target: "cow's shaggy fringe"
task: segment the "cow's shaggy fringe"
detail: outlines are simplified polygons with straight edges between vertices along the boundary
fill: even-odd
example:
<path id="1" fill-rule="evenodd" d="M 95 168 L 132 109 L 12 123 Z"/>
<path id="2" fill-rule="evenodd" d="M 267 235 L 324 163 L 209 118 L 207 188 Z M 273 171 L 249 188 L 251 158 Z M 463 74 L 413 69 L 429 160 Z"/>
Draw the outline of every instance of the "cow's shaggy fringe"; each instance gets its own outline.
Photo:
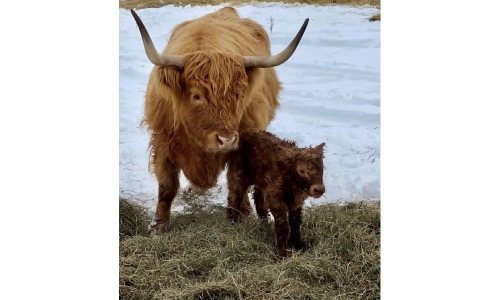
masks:
<path id="1" fill-rule="evenodd" d="M 120 241 L 120 266 L 119 289 L 120 299 L 364 299 L 380 299 L 380 202 L 357 202 L 344 205 L 331 204 L 305 209 L 302 229 L 304 238 L 313 241 L 313 247 L 305 252 L 295 252 L 286 260 L 277 259 L 274 252 L 274 233 L 271 224 L 262 223 L 255 219 L 246 219 L 243 223 L 231 224 L 225 217 L 224 207 L 212 207 L 211 211 L 199 210 L 176 215 L 172 220 L 171 232 L 155 237 L 135 236 Z M 144 222 L 150 221 L 145 217 Z"/>

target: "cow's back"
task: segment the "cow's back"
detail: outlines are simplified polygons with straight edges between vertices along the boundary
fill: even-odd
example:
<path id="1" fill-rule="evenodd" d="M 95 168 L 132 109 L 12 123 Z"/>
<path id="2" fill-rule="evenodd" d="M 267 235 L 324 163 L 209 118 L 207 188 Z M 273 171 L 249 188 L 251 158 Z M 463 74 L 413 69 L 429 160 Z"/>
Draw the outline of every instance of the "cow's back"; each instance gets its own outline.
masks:
<path id="1" fill-rule="evenodd" d="M 171 37 L 163 53 L 167 54 L 182 55 L 198 51 L 217 53 L 228 53 L 242 55 L 263 55 L 265 56 L 270 55 L 270 43 L 268 35 L 261 25 L 252 20 L 244 18 L 240 18 L 235 9 L 229 7 L 225 7 L 215 12 L 196 19 L 183 22 L 178 25 L 173 29 Z"/>

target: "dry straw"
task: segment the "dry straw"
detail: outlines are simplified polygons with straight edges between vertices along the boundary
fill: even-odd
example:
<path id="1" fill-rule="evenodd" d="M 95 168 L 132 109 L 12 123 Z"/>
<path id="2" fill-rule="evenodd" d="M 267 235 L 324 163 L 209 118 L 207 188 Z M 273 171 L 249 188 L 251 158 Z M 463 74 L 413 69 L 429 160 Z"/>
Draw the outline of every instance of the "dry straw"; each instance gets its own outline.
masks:
<path id="1" fill-rule="evenodd" d="M 364 299 L 380 299 L 380 202 L 358 202 L 345 205 L 329 204 L 305 210 L 302 229 L 304 239 L 310 241 L 310 249 L 304 252 L 296 252 L 286 260 L 278 259 L 273 252 L 275 239 L 272 223 L 262 223 L 255 219 L 250 219 L 238 224 L 233 224 L 226 220 L 224 207 L 212 206 L 208 209 L 187 207 L 185 213 L 174 215 L 170 232 L 162 236 L 148 237 L 143 228 L 151 218 L 141 206 L 125 204 L 127 200 L 121 200 L 121 207 L 136 208 L 120 210 L 120 221 L 129 220 L 120 225 L 120 270 L 119 287 L 120 299 Z M 124 225 L 137 224 L 136 229 Z M 197 198 L 190 196 L 195 203 Z"/>

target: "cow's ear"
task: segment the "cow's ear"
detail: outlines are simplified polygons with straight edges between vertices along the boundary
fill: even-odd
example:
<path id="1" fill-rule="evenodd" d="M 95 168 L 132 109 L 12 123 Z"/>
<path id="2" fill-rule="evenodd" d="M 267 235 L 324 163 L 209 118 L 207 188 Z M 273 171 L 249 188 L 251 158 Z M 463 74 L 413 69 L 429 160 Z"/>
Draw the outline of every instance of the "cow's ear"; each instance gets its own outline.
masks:
<path id="1" fill-rule="evenodd" d="M 248 79 L 249 83 L 253 82 L 255 77 L 257 73 L 257 69 L 252 67 L 248 67 L 244 69 L 246 70 L 245 71 L 248 77 Z"/>
<path id="2" fill-rule="evenodd" d="M 159 67 L 159 72 L 160 82 L 169 88 L 177 92 L 181 91 L 184 85 L 182 73 L 182 70 L 176 67 L 173 67 L 170 66 L 166 67 Z"/>
<path id="3" fill-rule="evenodd" d="M 175 95 L 175 98 L 180 99 L 182 98 L 182 91 L 185 90 L 184 87 L 185 83 L 182 74 L 182 70 L 176 67 L 161 67 L 155 66 L 150 76 L 150 83 L 155 91 L 161 95 L 165 96 L 168 95 Z"/>

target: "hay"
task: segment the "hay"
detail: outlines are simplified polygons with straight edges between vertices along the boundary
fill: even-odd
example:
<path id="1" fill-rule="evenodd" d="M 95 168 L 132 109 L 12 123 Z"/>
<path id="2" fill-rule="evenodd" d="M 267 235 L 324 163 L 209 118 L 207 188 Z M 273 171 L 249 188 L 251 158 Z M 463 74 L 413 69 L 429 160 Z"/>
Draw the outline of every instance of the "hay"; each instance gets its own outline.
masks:
<path id="1" fill-rule="evenodd" d="M 126 237 L 146 235 L 148 234 L 148 225 L 151 220 L 151 214 L 142 206 L 122 198 L 119 198 L 119 233 L 120 241 L 126 238 Z"/>
<path id="2" fill-rule="evenodd" d="M 171 231 L 163 236 L 147 237 L 141 235 L 150 217 L 139 211 L 139 215 L 133 219 L 142 227 L 135 230 L 139 235 L 120 240 L 120 270 L 119 287 L 120 299 L 380 299 L 380 202 L 359 202 L 346 205 L 328 204 L 305 210 L 302 229 L 304 239 L 310 241 L 311 247 L 307 252 L 296 252 L 286 260 L 278 259 L 274 253 L 275 240 L 272 223 L 262 223 L 255 219 L 250 219 L 236 225 L 226 221 L 224 207 L 212 207 L 209 211 L 199 210 L 176 215 L 172 218 Z M 120 238 L 123 233 L 120 225 Z"/>

